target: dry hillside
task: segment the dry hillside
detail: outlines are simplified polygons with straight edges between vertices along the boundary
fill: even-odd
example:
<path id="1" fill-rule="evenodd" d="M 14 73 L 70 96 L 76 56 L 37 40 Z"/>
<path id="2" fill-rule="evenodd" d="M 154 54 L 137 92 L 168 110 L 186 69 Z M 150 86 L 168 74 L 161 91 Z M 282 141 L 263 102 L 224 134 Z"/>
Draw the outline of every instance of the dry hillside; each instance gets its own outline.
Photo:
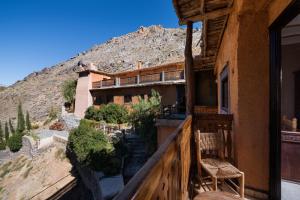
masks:
<path id="1" fill-rule="evenodd" d="M 63 99 L 61 93 L 61 85 L 65 80 L 77 78 L 77 74 L 74 72 L 77 68 L 79 62 L 92 62 L 99 68 L 97 69 L 108 72 L 113 72 L 130 70 L 135 68 L 137 61 L 143 61 L 143 68 L 176 61 L 181 61 L 184 59 L 185 29 L 169 29 L 158 26 L 152 26 L 150 27 L 141 27 L 135 32 L 127 34 L 123 36 L 114 38 L 102 44 L 95 46 L 89 50 L 78 54 L 77 56 L 73 57 L 66 61 L 42 70 L 38 72 L 34 72 L 23 79 L 8 87 L 4 91 L 0 92 L 0 120 L 2 121 L 16 117 L 16 108 L 19 101 L 22 101 L 24 110 L 28 110 L 35 121 L 43 121 L 46 117 L 50 108 L 55 106 L 59 111 L 63 103 Z M 199 53 L 199 47 L 200 31 L 195 29 L 194 44 L 195 52 Z"/>

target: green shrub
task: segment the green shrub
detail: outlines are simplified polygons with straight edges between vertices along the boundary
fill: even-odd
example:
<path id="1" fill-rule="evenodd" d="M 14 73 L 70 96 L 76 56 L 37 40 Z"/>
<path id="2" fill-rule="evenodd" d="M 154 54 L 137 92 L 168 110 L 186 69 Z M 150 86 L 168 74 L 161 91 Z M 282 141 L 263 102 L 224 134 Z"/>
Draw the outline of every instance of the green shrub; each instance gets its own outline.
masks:
<path id="1" fill-rule="evenodd" d="M 101 121 L 103 120 L 107 122 L 108 123 L 116 124 L 120 124 L 128 122 L 128 110 L 123 106 L 117 104 L 111 103 L 110 104 L 104 105 L 99 109 L 98 109 L 93 106 L 89 107 L 86 111 L 85 114 L 85 118 L 88 119 L 92 120 Z"/>
<path id="2" fill-rule="evenodd" d="M 111 103 L 106 105 L 102 107 L 101 106 L 100 112 L 102 113 L 103 119 L 103 120 L 107 122 L 107 123 L 120 124 L 128 122 L 128 110 L 123 106 L 117 104 Z"/>
<path id="3" fill-rule="evenodd" d="M 6 144 L 2 139 L 0 142 L 0 150 L 5 150 L 6 148 Z"/>
<path id="4" fill-rule="evenodd" d="M 93 106 L 92 106 L 88 108 L 85 113 L 85 119 L 95 120 L 98 121 L 102 121 L 103 119 L 102 113 L 100 109 L 98 109 Z"/>
<path id="5" fill-rule="evenodd" d="M 62 91 L 65 101 L 66 99 L 67 104 L 64 105 L 70 104 L 69 105 L 69 111 L 72 112 L 74 111 L 74 106 L 76 93 L 77 81 L 78 80 L 66 80 L 62 86 Z"/>
<path id="6" fill-rule="evenodd" d="M 157 144 L 157 130 L 155 126 L 155 120 L 159 114 L 160 113 L 161 101 L 161 97 L 158 92 L 152 90 L 150 99 L 139 99 L 139 103 L 136 104 L 132 106 L 132 111 L 130 115 L 130 121 L 137 133 L 143 137 L 146 142 L 147 140 L 146 146 L 148 154 L 151 154 L 155 152 Z"/>
<path id="7" fill-rule="evenodd" d="M 15 152 L 19 151 L 22 147 L 22 135 L 21 133 L 17 133 L 15 134 L 9 138 L 8 143 L 7 143 L 10 150 L 10 151 Z"/>
<path id="8" fill-rule="evenodd" d="M 99 122 L 95 121 L 96 120 L 82 119 L 80 123 L 82 124 L 83 123 L 88 126 L 92 128 L 97 128 L 99 126 Z"/>
<path id="9" fill-rule="evenodd" d="M 91 127 L 89 120 L 81 120 L 79 127 L 71 132 L 69 137 L 68 148 L 71 152 L 73 152 L 76 158 L 80 165 L 85 166 L 97 171 L 103 171 L 105 174 L 110 175 L 118 173 L 120 171 L 121 163 L 115 160 L 120 159 L 116 155 L 115 149 L 112 143 L 108 139 L 106 135 L 102 132 L 95 129 Z"/>

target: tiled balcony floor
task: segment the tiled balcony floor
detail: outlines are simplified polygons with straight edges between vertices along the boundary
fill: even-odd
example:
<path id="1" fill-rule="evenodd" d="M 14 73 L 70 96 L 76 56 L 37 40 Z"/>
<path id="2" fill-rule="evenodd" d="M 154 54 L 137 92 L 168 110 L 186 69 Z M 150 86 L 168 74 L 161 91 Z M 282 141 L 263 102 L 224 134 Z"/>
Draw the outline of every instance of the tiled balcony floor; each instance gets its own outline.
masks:
<path id="1" fill-rule="evenodd" d="M 299 200 L 300 194 L 300 183 L 298 183 L 282 180 L 281 184 L 282 192 L 282 200 Z"/>

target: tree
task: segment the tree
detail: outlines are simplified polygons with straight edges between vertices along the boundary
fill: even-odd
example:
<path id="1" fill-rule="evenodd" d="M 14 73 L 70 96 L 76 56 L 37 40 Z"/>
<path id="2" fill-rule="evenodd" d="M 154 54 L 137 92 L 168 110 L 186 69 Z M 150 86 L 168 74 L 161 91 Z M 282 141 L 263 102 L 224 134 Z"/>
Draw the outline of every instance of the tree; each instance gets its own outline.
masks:
<path id="1" fill-rule="evenodd" d="M 24 115 L 22 109 L 22 105 L 23 104 L 19 103 L 18 108 L 18 115 L 17 130 L 20 134 L 21 133 L 25 130 L 25 122 Z"/>
<path id="2" fill-rule="evenodd" d="M 90 126 L 90 122 L 86 120 L 81 120 L 80 124 L 78 128 L 74 129 L 70 132 L 68 143 L 68 150 L 75 155 L 76 159 L 82 167 L 83 166 L 88 167 L 94 170 L 99 171 L 103 171 L 107 175 L 111 174 L 111 175 L 119 173 L 121 168 L 121 160 L 119 156 L 118 158 L 117 152 L 114 145 L 105 134 L 101 131 L 99 131 Z"/>
<path id="3" fill-rule="evenodd" d="M 139 99 L 139 103 L 136 104 L 132 106 L 132 111 L 130 115 L 130 121 L 133 126 L 139 135 L 141 135 L 144 140 L 147 141 L 146 145 L 147 153 L 150 154 L 154 153 L 156 149 L 157 143 L 156 145 L 157 139 L 157 130 L 155 124 L 155 120 L 158 116 L 160 112 L 161 102 L 161 97 L 157 91 L 153 90 L 152 89 L 151 96 L 151 97 L 147 99 Z"/>
<path id="4" fill-rule="evenodd" d="M 5 150 L 6 146 L 4 140 L 4 138 L 2 126 L 0 121 L 0 150 Z"/>
<path id="5" fill-rule="evenodd" d="M 9 125 L 10 131 L 13 135 L 15 132 L 15 130 L 12 123 L 11 119 L 9 119 Z"/>
<path id="6" fill-rule="evenodd" d="M 26 124 L 27 130 L 31 130 L 31 125 L 30 118 L 28 110 L 26 113 Z"/>
<path id="7" fill-rule="evenodd" d="M 3 131 L 1 121 L 0 122 L 0 140 L 3 140 L 4 134 L 3 136 Z"/>
<path id="8" fill-rule="evenodd" d="M 65 99 L 67 103 L 69 103 L 71 106 L 72 111 L 74 107 L 74 106 L 76 91 L 77 84 L 77 80 L 69 80 L 65 81 L 62 87 L 62 92 Z"/>
<path id="9" fill-rule="evenodd" d="M 9 131 L 8 124 L 6 121 L 5 126 L 5 138 L 7 142 L 9 139 Z"/>

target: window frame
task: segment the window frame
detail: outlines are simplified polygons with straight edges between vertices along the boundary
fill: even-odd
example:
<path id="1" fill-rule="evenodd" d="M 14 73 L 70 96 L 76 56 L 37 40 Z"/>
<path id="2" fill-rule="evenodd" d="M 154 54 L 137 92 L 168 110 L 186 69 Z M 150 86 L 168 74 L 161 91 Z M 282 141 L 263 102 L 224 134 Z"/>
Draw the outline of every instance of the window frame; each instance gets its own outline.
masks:
<path id="1" fill-rule="evenodd" d="M 228 74 L 229 69 L 228 62 L 224 67 L 224 68 L 220 74 L 220 105 L 221 113 L 229 113 L 230 111 L 230 83 L 229 72 Z M 223 99 L 226 98 L 227 100 L 227 101 Z M 225 93 L 223 92 L 228 91 Z M 224 105 L 225 104 L 227 105 Z"/>

